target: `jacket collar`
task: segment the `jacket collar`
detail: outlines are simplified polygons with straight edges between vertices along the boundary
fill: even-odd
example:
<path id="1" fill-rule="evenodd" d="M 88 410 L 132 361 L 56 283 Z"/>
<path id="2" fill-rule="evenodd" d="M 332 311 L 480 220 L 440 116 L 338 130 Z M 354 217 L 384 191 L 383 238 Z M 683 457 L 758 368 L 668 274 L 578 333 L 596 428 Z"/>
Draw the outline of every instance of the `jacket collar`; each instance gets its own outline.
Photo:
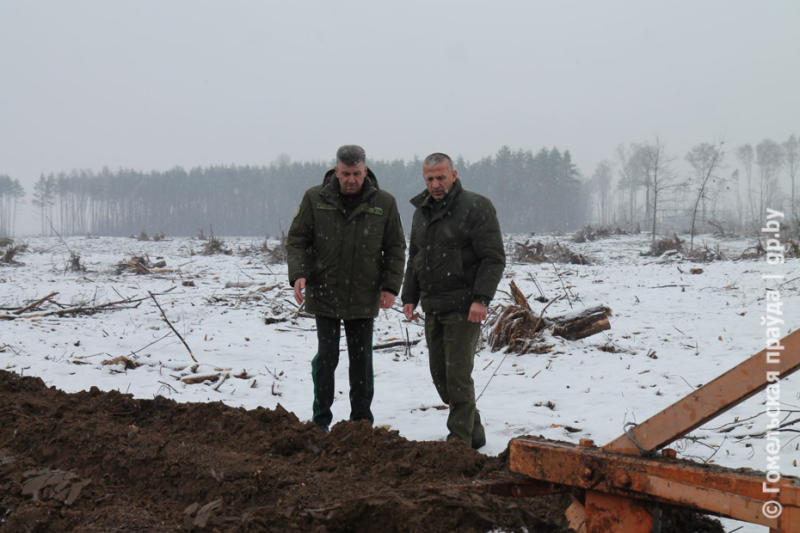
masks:
<path id="1" fill-rule="evenodd" d="M 457 179 L 452 188 L 442 200 L 443 204 L 437 211 L 436 206 L 436 202 L 427 189 L 410 200 L 411 204 L 418 208 L 422 208 L 431 210 L 437 215 L 447 212 L 451 207 L 463 190 L 461 184 L 461 180 Z"/>
<path id="2" fill-rule="evenodd" d="M 339 210 L 344 211 L 344 206 L 341 200 L 339 181 L 335 176 L 335 169 L 331 169 L 327 171 L 323 180 L 323 187 L 320 193 L 323 197 L 337 207 Z M 369 199 L 376 194 L 379 188 L 376 176 L 369 168 L 368 172 L 362 187 L 362 206 Z M 351 214 L 351 218 L 356 214 L 362 210 L 357 207 Z"/>

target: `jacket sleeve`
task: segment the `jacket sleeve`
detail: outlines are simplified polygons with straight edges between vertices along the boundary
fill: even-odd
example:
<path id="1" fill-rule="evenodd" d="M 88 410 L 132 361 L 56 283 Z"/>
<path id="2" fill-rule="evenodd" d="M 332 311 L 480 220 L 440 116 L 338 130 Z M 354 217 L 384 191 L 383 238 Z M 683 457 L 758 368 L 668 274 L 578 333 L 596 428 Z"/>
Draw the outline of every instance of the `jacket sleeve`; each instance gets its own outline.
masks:
<path id="1" fill-rule="evenodd" d="M 409 242 L 409 247 L 408 260 L 403 285 L 402 295 L 401 299 L 403 304 L 411 304 L 418 305 L 420 298 L 420 289 L 418 277 L 413 265 L 414 258 L 419 251 L 413 239 L 413 229 L 414 225 L 412 222 L 412 235 Z"/>
<path id="2" fill-rule="evenodd" d="M 479 260 L 479 267 L 473 288 L 473 300 L 488 306 L 494 296 L 505 266 L 505 253 L 501 230 L 494 206 L 490 200 L 484 197 L 480 197 L 475 204 L 469 220 L 469 234 L 472 246 Z"/>
<path id="3" fill-rule="evenodd" d="M 390 292 L 395 295 L 399 294 L 403 278 L 406 244 L 400 216 L 395 200 L 393 198 L 388 213 L 389 217 L 384 232 L 382 246 L 382 258 L 381 287 L 383 291 Z"/>
<path id="4" fill-rule="evenodd" d="M 314 237 L 314 216 L 312 204 L 308 192 L 306 192 L 291 224 L 287 239 L 288 273 L 290 286 L 294 286 L 295 281 L 300 278 L 308 278 L 310 273 L 309 256 L 309 248 L 313 245 Z"/>

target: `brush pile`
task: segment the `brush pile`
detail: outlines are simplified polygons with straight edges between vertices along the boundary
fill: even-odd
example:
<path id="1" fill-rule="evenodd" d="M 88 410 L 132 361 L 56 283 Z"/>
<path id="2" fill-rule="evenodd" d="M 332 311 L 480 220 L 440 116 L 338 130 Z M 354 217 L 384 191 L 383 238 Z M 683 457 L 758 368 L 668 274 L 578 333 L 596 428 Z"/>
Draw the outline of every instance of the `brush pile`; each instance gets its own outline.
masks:
<path id="1" fill-rule="evenodd" d="M 552 348 L 552 344 L 546 344 L 543 339 L 545 329 L 555 336 L 571 340 L 578 340 L 611 328 L 609 319 L 613 314 L 608 307 L 600 305 L 564 315 L 548 318 L 543 317 L 546 309 L 561 297 L 551 300 L 537 316 L 528 303 L 524 295 L 512 279 L 510 287 L 513 303 L 505 306 L 500 306 L 487 324 L 490 325 L 489 344 L 493 352 L 505 347 L 507 352 L 520 354 L 535 353 L 545 353 Z"/>
<path id="2" fill-rule="evenodd" d="M 562 245 L 557 241 L 555 241 L 545 244 L 540 241 L 533 243 L 527 241 L 524 243 L 513 242 L 514 248 L 511 255 L 514 261 L 522 263 L 560 263 L 582 265 L 589 265 L 592 263 L 583 255 L 572 252 L 568 247 Z"/>
<path id="3" fill-rule="evenodd" d="M 146 253 L 144 256 L 134 256 L 129 260 L 124 260 L 116 265 L 116 273 L 119 275 L 125 273 L 131 273 L 139 275 L 158 273 L 164 272 L 164 267 L 166 267 L 166 263 L 163 259 L 152 264 L 149 257 Z"/>
<path id="4" fill-rule="evenodd" d="M 576 232 L 573 236 L 573 242 L 580 243 L 588 241 L 593 241 L 617 235 L 627 235 L 630 233 L 618 227 L 614 229 L 607 227 L 592 227 L 591 225 L 587 225 Z"/>
<path id="5" fill-rule="evenodd" d="M 497 313 L 486 324 L 491 327 L 488 341 L 493 352 L 505 347 L 506 351 L 519 354 L 536 353 L 546 353 L 553 346 L 543 342 L 541 332 L 545 327 L 542 317 L 544 310 L 540 316 L 536 317 L 526 299 L 512 279 L 510 287 L 513 303 L 505 306 L 499 306 Z"/>
<path id="6" fill-rule="evenodd" d="M 677 234 L 673 234 L 673 237 L 664 237 L 653 241 L 648 252 L 643 253 L 642 255 L 659 257 L 668 251 L 673 250 L 681 254 L 684 250 L 684 241 L 677 237 Z"/>

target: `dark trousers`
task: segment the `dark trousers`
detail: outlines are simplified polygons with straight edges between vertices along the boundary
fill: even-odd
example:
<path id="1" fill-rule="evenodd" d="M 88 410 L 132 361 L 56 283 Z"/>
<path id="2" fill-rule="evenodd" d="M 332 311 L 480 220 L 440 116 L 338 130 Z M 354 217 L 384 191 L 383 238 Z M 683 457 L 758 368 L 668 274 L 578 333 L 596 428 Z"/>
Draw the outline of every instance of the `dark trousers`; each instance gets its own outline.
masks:
<path id="1" fill-rule="evenodd" d="M 344 320 L 349 359 L 350 402 L 351 406 L 350 420 L 365 420 L 374 421 L 370 408 L 374 393 L 374 379 L 372 357 L 373 319 Z M 339 360 L 339 349 L 341 330 L 341 323 L 339 319 L 317 316 L 316 320 L 318 341 L 318 351 L 312 362 L 312 374 L 314 386 L 313 421 L 320 426 L 329 426 L 332 420 L 331 407 L 333 403 L 335 391 L 335 373 Z"/>
<path id="2" fill-rule="evenodd" d="M 480 333 L 480 323 L 468 322 L 468 312 L 454 311 L 441 314 L 427 313 L 425 317 L 425 331 L 429 352 L 430 371 L 435 386 L 443 402 L 449 405 L 449 414 L 447 425 L 449 432 L 448 438 L 459 438 L 469 445 L 475 440 L 485 439 L 485 432 L 476 405 L 474 383 L 471 375 L 473 370 L 475 352 Z"/>

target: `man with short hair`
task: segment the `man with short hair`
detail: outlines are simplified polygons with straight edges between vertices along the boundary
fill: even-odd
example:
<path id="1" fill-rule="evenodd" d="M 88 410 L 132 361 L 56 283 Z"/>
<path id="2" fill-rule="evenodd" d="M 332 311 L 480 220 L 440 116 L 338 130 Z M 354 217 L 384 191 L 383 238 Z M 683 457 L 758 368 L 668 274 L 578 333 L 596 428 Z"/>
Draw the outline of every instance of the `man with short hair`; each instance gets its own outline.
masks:
<path id="1" fill-rule="evenodd" d="M 322 183 L 306 191 L 289 230 L 287 243 L 289 280 L 298 304 L 305 302 L 305 309 L 316 317 L 318 351 L 312 362 L 312 374 L 314 386 L 313 419 L 318 428 L 327 432 L 332 419 L 331 407 L 334 400 L 334 375 L 339 358 L 340 325 L 344 322 L 349 358 L 350 404 L 350 420 L 373 420 L 371 405 L 374 393 L 372 355 L 373 322 L 380 309 L 392 307 L 401 286 L 405 253 L 405 238 L 395 199 L 388 193 L 379 189 L 377 179 L 365 162 L 365 152 L 359 145 L 344 145 L 337 150 L 336 167 L 327 172 Z"/>
<path id="2" fill-rule="evenodd" d="M 485 197 L 463 189 L 450 157 L 442 153 L 433 153 L 423 161 L 423 176 L 427 189 L 410 201 L 416 208 L 413 219 L 408 260 L 402 294 L 404 315 L 411 321 L 419 316 L 415 309 L 420 300 L 425 314 L 425 331 L 430 357 L 430 372 L 441 400 L 449 405 L 448 440 L 459 439 L 476 449 L 486 444 L 485 432 L 476 404 L 472 373 L 476 348 L 480 333 L 481 322 L 486 319 L 488 306 L 494 296 L 505 266 L 505 253 L 498 219 L 492 202 Z"/>

